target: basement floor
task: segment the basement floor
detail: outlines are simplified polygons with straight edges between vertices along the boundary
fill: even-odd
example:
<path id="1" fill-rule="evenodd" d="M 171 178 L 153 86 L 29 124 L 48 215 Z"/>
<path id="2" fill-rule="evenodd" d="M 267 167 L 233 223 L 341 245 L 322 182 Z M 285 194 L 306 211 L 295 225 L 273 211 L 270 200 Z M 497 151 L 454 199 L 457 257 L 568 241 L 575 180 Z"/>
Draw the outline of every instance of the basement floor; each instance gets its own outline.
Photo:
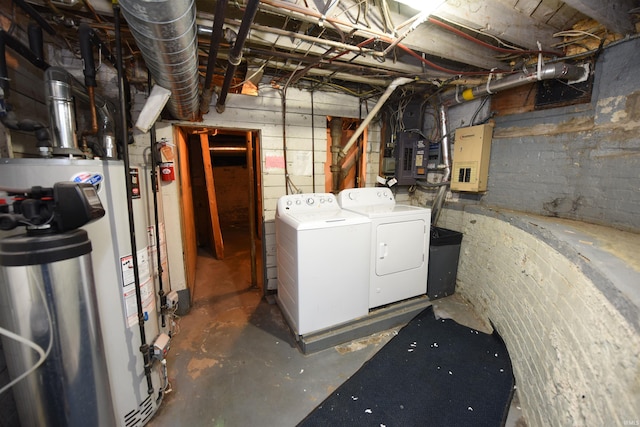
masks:
<path id="1" fill-rule="evenodd" d="M 393 336 L 399 328 L 383 331 L 364 338 L 307 355 L 300 351 L 277 305 L 267 303 L 261 288 L 252 288 L 250 284 L 250 259 L 248 230 L 237 227 L 223 230 L 226 259 L 218 260 L 203 251 L 198 258 L 196 283 L 191 311 L 179 321 L 178 333 L 173 338 L 168 360 L 171 387 L 156 415 L 147 425 L 151 427 L 201 426 L 232 427 L 293 427 L 354 373 Z M 490 328 L 459 295 L 453 295 L 433 302 L 435 313 L 481 331 L 490 332 Z M 526 426 L 515 395 L 506 426 Z"/>

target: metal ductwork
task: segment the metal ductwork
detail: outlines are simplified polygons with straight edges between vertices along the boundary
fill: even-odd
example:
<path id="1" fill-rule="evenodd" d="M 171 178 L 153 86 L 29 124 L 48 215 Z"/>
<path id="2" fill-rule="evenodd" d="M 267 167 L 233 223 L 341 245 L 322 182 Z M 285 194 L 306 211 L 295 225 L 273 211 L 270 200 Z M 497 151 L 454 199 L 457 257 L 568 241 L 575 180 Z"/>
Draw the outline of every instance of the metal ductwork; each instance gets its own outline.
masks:
<path id="1" fill-rule="evenodd" d="M 198 63 L 195 0 L 156 0 L 152 1 L 132 0 L 119 0 L 122 12 L 137 43 L 152 77 L 158 85 L 171 91 L 172 96 L 167 104 L 169 111 L 176 119 L 193 121 L 197 120 L 199 103 L 198 84 Z"/>
<path id="2" fill-rule="evenodd" d="M 49 67 L 44 74 L 46 102 L 48 107 L 50 120 L 50 128 L 52 139 L 52 153 L 56 156 L 80 156 L 84 155 L 78 144 L 76 108 L 79 108 L 78 102 L 91 103 L 90 97 L 85 91 L 84 87 L 64 69 L 59 67 Z M 115 134 L 115 124 L 113 114 L 113 107 L 101 96 L 95 94 L 93 104 L 98 128 L 95 133 L 95 137 L 99 145 L 91 148 L 100 151 L 93 154 L 105 158 L 117 158 L 117 152 Z"/>
<path id="3" fill-rule="evenodd" d="M 451 175 L 451 159 L 449 135 L 447 111 L 447 107 L 444 105 L 440 105 L 438 112 L 438 116 L 442 137 L 440 144 L 442 157 L 442 162 L 444 166 L 442 183 L 439 187 L 433 202 L 431 210 L 431 225 L 436 226 L 444 204 L 449 186 Z"/>
<path id="4" fill-rule="evenodd" d="M 450 106 L 472 100 L 487 95 L 489 95 L 536 81 L 555 79 L 560 79 L 574 81 L 583 79 L 589 73 L 586 68 L 579 66 L 560 62 L 541 66 L 537 71 L 511 75 L 501 79 L 491 80 L 490 78 L 486 84 L 467 89 L 462 92 L 461 96 L 453 95 L 449 95 L 442 103 L 446 106 Z"/>

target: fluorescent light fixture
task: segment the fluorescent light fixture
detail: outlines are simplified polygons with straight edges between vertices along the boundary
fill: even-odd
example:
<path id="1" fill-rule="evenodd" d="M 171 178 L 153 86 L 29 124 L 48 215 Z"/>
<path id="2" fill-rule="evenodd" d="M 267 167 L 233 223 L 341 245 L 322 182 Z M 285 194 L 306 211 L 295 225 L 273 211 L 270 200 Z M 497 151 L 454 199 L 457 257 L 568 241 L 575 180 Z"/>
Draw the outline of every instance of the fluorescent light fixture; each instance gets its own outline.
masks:
<path id="1" fill-rule="evenodd" d="M 152 89 L 148 98 L 134 126 L 144 133 L 147 133 L 157 120 L 171 95 L 170 91 L 156 84 Z"/>
<path id="2" fill-rule="evenodd" d="M 434 12 L 438 7 L 445 3 L 445 0 L 397 0 L 398 3 L 404 4 L 416 10 L 426 14 L 430 14 Z"/>

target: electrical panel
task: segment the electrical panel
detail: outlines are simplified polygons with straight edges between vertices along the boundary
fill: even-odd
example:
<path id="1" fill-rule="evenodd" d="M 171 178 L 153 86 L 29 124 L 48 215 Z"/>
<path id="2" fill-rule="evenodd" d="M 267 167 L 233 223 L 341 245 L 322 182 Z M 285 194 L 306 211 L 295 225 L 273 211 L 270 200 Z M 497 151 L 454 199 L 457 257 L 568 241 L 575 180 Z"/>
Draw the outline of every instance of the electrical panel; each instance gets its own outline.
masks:
<path id="1" fill-rule="evenodd" d="M 487 190 L 487 185 L 491 143 L 492 139 L 493 124 L 485 124 L 476 126 L 462 128 L 458 128 L 455 133 L 455 141 L 453 151 L 453 163 L 451 175 L 451 190 L 455 191 L 478 192 L 483 192 Z"/>
<path id="2" fill-rule="evenodd" d="M 398 134 L 395 152 L 396 156 L 396 177 L 398 185 L 412 185 L 416 183 L 416 179 L 426 179 L 427 175 L 427 163 L 429 156 L 429 142 L 419 134 L 414 132 L 402 132 Z"/>

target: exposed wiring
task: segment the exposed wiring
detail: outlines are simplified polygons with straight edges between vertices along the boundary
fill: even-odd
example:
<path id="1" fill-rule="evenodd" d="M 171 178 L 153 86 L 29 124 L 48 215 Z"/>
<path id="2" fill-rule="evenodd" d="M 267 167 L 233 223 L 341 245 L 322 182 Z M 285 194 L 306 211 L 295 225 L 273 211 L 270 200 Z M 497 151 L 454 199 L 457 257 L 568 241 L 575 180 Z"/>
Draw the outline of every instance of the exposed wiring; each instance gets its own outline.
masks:
<path id="1" fill-rule="evenodd" d="M 470 124 L 471 126 L 475 125 L 477 116 L 486 104 L 490 98 L 490 96 L 487 96 L 483 97 L 482 101 L 474 113 L 471 119 Z"/>
<path id="2" fill-rule="evenodd" d="M 439 20 L 448 22 L 449 23 L 455 25 L 459 27 L 493 39 L 499 44 L 507 48 L 517 51 L 521 50 L 521 48 L 507 43 L 503 40 L 496 36 L 485 31 L 461 24 L 462 23 L 452 21 L 441 16 L 437 16 Z"/>
<path id="3" fill-rule="evenodd" d="M 263 71 L 267 64 L 272 58 L 266 60 L 258 69 L 249 76 L 247 77 L 241 82 L 235 85 L 233 85 L 230 87 L 234 89 L 242 86 L 248 82 L 262 71 Z"/>
<path id="4" fill-rule="evenodd" d="M 554 34 L 553 33 L 553 37 L 576 37 L 585 36 L 592 37 L 598 40 L 601 40 L 601 37 L 597 36 L 597 35 L 587 31 L 579 30 L 567 30 L 565 31 L 558 32 Z"/>
<path id="5" fill-rule="evenodd" d="M 364 98 L 370 95 L 377 93 L 379 91 L 373 90 L 367 92 L 361 93 L 356 92 L 346 87 L 332 82 L 328 82 L 305 76 L 303 79 L 307 81 L 318 83 L 320 85 L 325 85 L 333 87 L 340 90 L 344 92 L 360 98 Z"/>
<path id="6" fill-rule="evenodd" d="M 47 316 L 49 332 L 49 342 L 46 351 L 40 346 L 34 342 L 15 333 L 0 327 L 0 334 L 23 344 L 36 351 L 40 357 L 36 363 L 33 366 L 0 389 L 0 395 L 35 371 L 43 364 L 50 354 L 53 343 L 53 324 L 50 311 L 48 307 L 44 291 L 37 285 L 38 281 L 34 280 L 35 285 L 42 300 L 45 311 Z M 34 274 L 32 270 L 30 270 L 30 274 Z"/>
<path id="7" fill-rule="evenodd" d="M 530 54 L 536 54 L 541 53 L 553 56 L 562 56 L 561 53 L 541 50 L 528 50 L 508 48 L 504 48 L 492 45 L 463 32 L 452 26 L 446 23 L 432 17 L 428 17 L 428 22 L 432 23 L 472 42 L 492 50 L 505 53 Z"/>

